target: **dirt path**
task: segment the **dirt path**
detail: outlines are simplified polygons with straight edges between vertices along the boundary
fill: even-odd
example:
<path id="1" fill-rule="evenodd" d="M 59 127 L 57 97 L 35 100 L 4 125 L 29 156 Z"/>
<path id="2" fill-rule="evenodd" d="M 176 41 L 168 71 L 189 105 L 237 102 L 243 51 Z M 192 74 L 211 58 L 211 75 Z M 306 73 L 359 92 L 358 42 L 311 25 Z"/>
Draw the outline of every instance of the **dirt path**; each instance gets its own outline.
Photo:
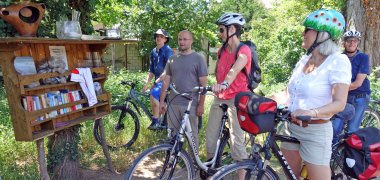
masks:
<path id="1" fill-rule="evenodd" d="M 83 177 L 83 179 L 86 180 L 123 180 L 124 175 L 122 174 L 115 174 L 110 171 L 106 169 L 91 170 L 87 169 L 83 169 L 81 170 Z"/>

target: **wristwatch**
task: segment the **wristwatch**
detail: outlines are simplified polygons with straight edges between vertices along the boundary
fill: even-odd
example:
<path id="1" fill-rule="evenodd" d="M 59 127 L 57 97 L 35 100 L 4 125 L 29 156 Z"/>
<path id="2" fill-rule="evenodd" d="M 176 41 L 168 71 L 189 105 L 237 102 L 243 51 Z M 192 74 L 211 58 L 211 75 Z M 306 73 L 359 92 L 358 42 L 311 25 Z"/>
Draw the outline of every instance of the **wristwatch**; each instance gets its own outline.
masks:
<path id="1" fill-rule="evenodd" d="M 224 81 L 220 84 L 226 86 L 227 89 L 229 87 L 229 83 L 226 81 Z"/>

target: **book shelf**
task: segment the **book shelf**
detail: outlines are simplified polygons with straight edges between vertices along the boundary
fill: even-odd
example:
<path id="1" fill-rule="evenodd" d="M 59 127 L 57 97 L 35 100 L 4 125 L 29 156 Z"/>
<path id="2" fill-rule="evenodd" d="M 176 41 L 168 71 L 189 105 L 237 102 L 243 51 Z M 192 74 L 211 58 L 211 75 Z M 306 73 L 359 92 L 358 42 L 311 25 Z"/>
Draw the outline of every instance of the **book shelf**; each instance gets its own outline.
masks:
<path id="1" fill-rule="evenodd" d="M 4 80 L 4 84 L 10 109 L 10 113 L 16 140 L 21 141 L 34 141 L 53 134 L 56 132 L 81 123 L 88 120 L 95 120 L 111 112 L 110 103 L 111 95 L 104 91 L 104 83 L 107 77 L 107 68 L 102 66 L 91 68 L 91 72 L 100 75 L 95 78 L 93 78 L 94 82 L 99 82 L 103 90 L 103 93 L 97 95 L 98 103 L 93 106 L 80 108 L 54 117 L 47 117 L 42 120 L 36 121 L 37 118 L 55 110 L 59 110 L 63 108 L 70 108 L 75 105 L 88 103 L 84 95 L 82 99 L 50 107 L 46 107 L 38 110 L 32 111 L 25 110 L 21 98 L 25 96 L 31 96 L 38 95 L 54 91 L 58 91 L 63 89 L 71 91 L 81 91 L 80 83 L 68 81 L 64 83 L 49 85 L 41 85 L 28 89 L 27 85 L 42 79 L 63 76 L 70 76 L 71 70 L 77 68 L 80 63 L 84 61 L 86 52 L 98 52 L 101 56 L 109 43 L 127 43 L 131 41 L 109 40 L 63 40 L 48 38 L 0 38 L 0 66 L 1 64 Z M 14 61 L 16 56 L 32 56 L 37 68 L 39 64 L 45 62 L 50 57 L 49 46 L 64 46 L 66 51 L 68 70 L 61 74 L 57 73 L 48 73 L 28 75 L 22 75 L 18 74 L 14 67 Z"/>

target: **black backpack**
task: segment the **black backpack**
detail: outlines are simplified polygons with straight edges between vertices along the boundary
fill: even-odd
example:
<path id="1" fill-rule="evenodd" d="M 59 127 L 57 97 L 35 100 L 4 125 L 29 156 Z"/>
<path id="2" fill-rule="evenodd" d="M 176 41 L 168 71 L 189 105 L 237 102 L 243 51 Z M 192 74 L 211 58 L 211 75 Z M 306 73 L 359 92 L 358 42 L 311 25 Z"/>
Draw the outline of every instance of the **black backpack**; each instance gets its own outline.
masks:
<path id="1" fill-rule="evenodd" d="M 237 48 L 235 56 L 235 60 L 237 59 L 237 55 L 239 51 L 242 46 L 246 45 L 250 48 L 251 52 L 251 70 L 248 75 L 246 68 L 243 68 L 243 73 L 247 76 L 248 80 L 248 87 L 252 93 L 257 86 L 258 86 L 261 81 L 261 69 L 259 66 L 258 53 L 257 55 L 256 45 L 251 41 L 243 41 L 245 42 L 241 42 Z"/>
<path id="2" fill-rule="evenodd" d="M 261 70 L 259 66 L 258 54 L 257 53 L 256 46 L 253 42 L 248 40 L 249 41 L 244 41 L 239 44 L 236 51 L 235 58 L 235 62 L 239 51 L 242 46 L 246 45 L 250 48 L 251 52 L 251 70 L 248 74 L 245 67 L 242 69 L 243 73 L 247 76 L 248 80 L 248 87 L 252 93 L 257 86 L 258 86 L 261 81 Z M 219 53 L 218 57 L 220 60 L 221 54 L 221 53 Z M 223 52 L 224 48 L 223 46 L 222 49 L 220 52 Z"/>

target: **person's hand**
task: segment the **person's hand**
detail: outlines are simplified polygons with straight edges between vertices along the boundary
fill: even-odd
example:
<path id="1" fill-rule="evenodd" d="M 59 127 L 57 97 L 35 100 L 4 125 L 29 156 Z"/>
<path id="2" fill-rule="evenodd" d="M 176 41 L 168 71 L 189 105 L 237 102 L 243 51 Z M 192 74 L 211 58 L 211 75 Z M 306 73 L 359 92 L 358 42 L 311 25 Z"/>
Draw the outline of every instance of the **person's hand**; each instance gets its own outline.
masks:
<path id="1" fill-rule="evenodd" d="M 227 90 L 227 86 L 226 85 L 218 84 L 214 84 L 213 86 L 212 84 L 212 89 L 213 93 L 219 93 L 225 90 L 226 88 Z"/>
<path id="2" fill-rule="evenodd" d="M 143 92 L 146 92 L 147 89 L 149 85 L 150 84 L 146 83 L 143 88 Z"/>
<path id="3" fill-rule="evenodd" d="M 300 125 L 302 128 L 302 121 L 296 118 L 298 116 L 309 116 L 313 117 L 313 113 L 312 110 L 308 110 L 298 109 L 297 110 L 291 113 L 291 121 L 295 123 L 296 124 Z"/>
<path id="4" fill-rule="evenodd" d="M 197 105 L 196 114 L 198 116 L 202 116 L 204 113 L 204 105 L 198 105 L 200 104 Z"/>
<path id="5" fill-rule="evenodd" d="M 166 110 L 167 112 L 167 107 L 165 102 L 160 102 L 159 105 L 160 114 L 165 114 Z"/>

